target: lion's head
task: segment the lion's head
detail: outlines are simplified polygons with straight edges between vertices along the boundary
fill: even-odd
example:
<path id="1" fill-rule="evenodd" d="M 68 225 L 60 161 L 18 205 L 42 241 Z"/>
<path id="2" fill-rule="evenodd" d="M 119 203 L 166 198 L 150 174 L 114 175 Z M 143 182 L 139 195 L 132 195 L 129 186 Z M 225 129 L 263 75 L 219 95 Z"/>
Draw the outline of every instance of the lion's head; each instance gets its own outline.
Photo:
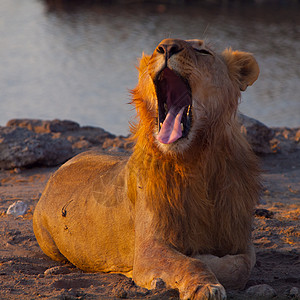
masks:
<path id="1" fill-rule="evenodd" d="M 140 119 L 139 130 L 163 152 L 174 153 L 182 152 L 196 143 L 204 144 L 212 140 L 211 135 L 226 129 L 227 125 L 232 123 L 236 113 L 241 90 L 242 92 L 257 79 L 259 72 L 258 64 L 251 54 L 227 49 L 221 54 L 217 54 L 201 40 L 189 40 L 165 39 L 157 47 L 151 56 L 145 55 L 141 58 L 139 70 L 139 82 L 137 87 L 133 92 L 133 97 Z"/>

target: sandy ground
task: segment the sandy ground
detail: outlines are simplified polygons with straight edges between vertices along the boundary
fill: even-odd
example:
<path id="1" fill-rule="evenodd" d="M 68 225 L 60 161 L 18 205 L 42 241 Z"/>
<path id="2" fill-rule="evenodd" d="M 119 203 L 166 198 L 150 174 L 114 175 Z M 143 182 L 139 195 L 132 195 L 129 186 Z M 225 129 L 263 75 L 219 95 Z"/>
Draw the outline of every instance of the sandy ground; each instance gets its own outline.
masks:
<path id="1" fill-rule="evenodd" d="M 42 253 L 36 241 L 32 228 L 32 213 L 42 191 L 50 175 L 57 168 L 36 168 L 26 170 L 0 171 L 0 299 L 37 299 L 41 298 L 54 299 L 114 299 L 123 298 L 178 299 L 178 293 L 174 290 L 159 289 L 151 291 L 135 286 L 132 280 L 120 275 L 94 274 L 84 273 L 70 265 L 61 265 L 51 260 Z M 262 166 L 265 171 L 263 176 L 265 188 L 255 218 L 253 236 L 257 254 L 257 262 L 246 288 L 260 284 L 267 284 L 274 288 L 277 293 L 274 299 L 291 299 L 290 290 L 294 287 L 300 288 L 300 151 L 289 154 L 274 154 L 261 157 Z M 10 216 L 5 213 L 9 205 L 19 200 L 26 202 L 29 206 L 29 211 L 25 216 L 17 217 Z M 245 291 L 228 291 L 228 299 L 249 299 Z"/>

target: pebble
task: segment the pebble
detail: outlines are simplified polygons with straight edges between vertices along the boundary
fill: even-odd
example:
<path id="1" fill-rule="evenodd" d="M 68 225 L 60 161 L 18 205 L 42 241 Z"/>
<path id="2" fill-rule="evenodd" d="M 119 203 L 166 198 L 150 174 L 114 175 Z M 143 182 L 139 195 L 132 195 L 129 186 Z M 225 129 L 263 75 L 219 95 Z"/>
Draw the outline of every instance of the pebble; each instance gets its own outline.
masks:
<path id="1" fill-rule="evenodd" d="M 272 218 L 274 215 L 275 214 L 271 211 L 266 209 L 259 208 L 255 210 L 255 216 L 267 218 Z"/>
<path id="2" fill-rule="evenodd" d="M 299 298 L 300 300 L 300 293 L 298 288 L 296 287 L 292 287 L 289 293 L 290 296 L 293 297 L 297 298 L 297 299 Z"/>
<path id="3" fill-rule="evenodd" d="M 26 213 L 28 206 L 27 204 L 22 201 L 17 201 L 8 207 L 6 214 L 15 216 L 15 217 L 23 215 Z"/>
<path id="4" fill-rule="evenodd" d="M 259 298 L 270 299 L 276 296 L 277 294 L 275 290 L 270 286 L 266 284 L 259 284 L 261 285 L 257 285 L 250 287 L 246 290 L 246 294 L 249 296 L 255 298 L 253 299 Z"/>
<path id="5" fill-rule="evenodd" d="M 15 174 L 20 174 L 21 173 L 21 169 L 19 168 L 14 168 L 13 171 Z"/>
<path id="6" fill-rule="evenodd" d="M 61 274 L 66 274 L 70 273 L 70 270 L 68 268 L 59 266 L 56 266 L 48 269 L 44 272 L 44 276 L 56 275 Z"/>

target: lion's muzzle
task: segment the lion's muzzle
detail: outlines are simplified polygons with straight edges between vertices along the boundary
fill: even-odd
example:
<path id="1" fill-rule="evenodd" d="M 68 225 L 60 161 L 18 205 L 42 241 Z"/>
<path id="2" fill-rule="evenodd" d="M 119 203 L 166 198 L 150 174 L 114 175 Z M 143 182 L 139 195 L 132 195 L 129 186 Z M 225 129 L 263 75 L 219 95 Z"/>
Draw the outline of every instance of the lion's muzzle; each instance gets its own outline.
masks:
<path id="1" fill-rule="evenodd" d="M 190 131 L 192 119 L 192 104 L 191 89 L 187 79 L 182 76 L 178 70 L 174 70 L 171 65 L 178 60 L 179 62 L 183 52 L 188 46 L 187 42 L 171 39 L 164 39 L 157 47 L 153 54 L 154 60 L 157 65 L 154 69 L 159 70 L 156 74 L 153 74 L 153 79 L 156 89 L 158 104 L 158 131 L 157 140 L 161 143 L 166 144 L 170 144 L 175 142 L 181 138 L 186 137 Z"/>

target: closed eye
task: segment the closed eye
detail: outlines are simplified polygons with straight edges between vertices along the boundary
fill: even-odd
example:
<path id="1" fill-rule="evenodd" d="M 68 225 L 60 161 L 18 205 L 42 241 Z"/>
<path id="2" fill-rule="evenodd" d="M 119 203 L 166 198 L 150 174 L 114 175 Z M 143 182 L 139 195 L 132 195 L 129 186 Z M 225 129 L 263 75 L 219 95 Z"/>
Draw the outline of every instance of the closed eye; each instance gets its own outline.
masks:
<path id="1" fill-rule="evenodd" d="M 203 55 L 212 55 L 210 52 L 204 49 L 198 49 L 194 48 L 195 52 L 196 50 L 197 52 L 202 54 Z"/>

